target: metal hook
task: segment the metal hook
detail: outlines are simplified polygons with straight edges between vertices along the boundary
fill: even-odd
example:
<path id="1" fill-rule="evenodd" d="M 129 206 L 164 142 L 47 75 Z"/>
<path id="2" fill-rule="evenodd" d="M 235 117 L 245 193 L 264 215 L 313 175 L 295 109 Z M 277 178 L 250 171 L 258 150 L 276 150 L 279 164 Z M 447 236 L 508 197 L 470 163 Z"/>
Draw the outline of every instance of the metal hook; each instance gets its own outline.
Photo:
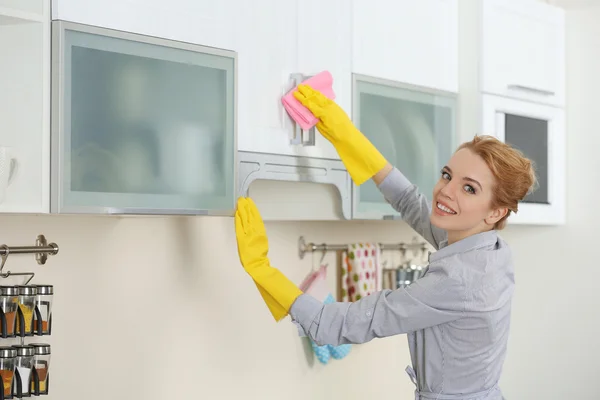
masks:
<path id="1" fill-rule="evenodd" d="M 8 246 L 5 244 L 1 245 L 0 244 L 0 248 L 4 249 L 4 251 L 1 255 L 0 274 L 2 274 L 3 269 L 7 259 L 9 255 L 10 250 Z M 10 274 L 10 272 L 7 273 Z"/>
<path id="2" fill-rule="evenodd" d="M 17 273 L 12 273 L 11 271 L 3 272 L 4 267 L 10 252 L 10 248 L 4 244 L 0 246 L 4 251 L 0 256 L 1 260 L 0 267 L 0 277 L 5 278 L 12 276 L 28 276 L 29 278 L 25 281 L 24 285 L 28 285 L 30 281 L 34 278 L 35 274 L 31 272 Z"/>
<path id="3" fill-rule="evenodd" d="M 321 258 L 319 262 L 319 265 L 322 265 L 327 253 L 328 249 L 327 250 L 327 245 L 326 243 L 322 243 L 323 248 L 323 252 Z"/>

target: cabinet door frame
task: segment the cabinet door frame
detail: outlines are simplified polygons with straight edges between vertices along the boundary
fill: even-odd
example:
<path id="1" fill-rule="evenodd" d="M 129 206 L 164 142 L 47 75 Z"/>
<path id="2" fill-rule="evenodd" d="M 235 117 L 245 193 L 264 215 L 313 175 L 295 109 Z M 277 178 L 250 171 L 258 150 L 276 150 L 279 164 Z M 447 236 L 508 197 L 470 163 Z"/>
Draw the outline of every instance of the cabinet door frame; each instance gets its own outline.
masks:
<path id="1" fill-rule="evenodd" d="M 358 129 L 360 125 L 359 114 L 358 108 L 360 103 L 358 97 L 360 93 L 357 91 L 358 82 L 362 82 L 385 86 L 394 89 L 404 90 L 417 92 L 421 94 L 426 94 L 438 96 L 454 100 L 454 115 L 453 119 L 454 123 L 454 134 L 450 139 L 451 153 L 455 150 L 458 144 L 459 137 L 458 122 L 459 103 L 457 94 L 453 92 L 440 90 L 436 89 L 369 76 L 361 74 L 352 73 L 352 120 Z M 367 211 L 359 211 L 358 206 L 360 202 L 360 188 L 354 184 L 352 186 L 352 219 L 359 219 L 373 220 L 384 219 L 401 219 L 400 213 L 394 210 L 389 204 L 367 203 L 374 206 Z"/>
<path id="2" fill-rule="evenodd" d="M 491 95 L 482 95 L 482 134 L 493 135 L 505 143 L 505 114 L 548 120 L 548 192 L 549 204 L 519 203 L 519 212 L 508 217 L 508 224 L 537 225 L 562 225 L 566 223 L 566 137 L 565 114 L 564 109 L 551 106 Z"/>
<path id="3" fill-rule="evenodd" d="M 52 46 L 51 61 L 52 65 L 51 88 L 51 175 L 50 213 L 95 214 L 138 215 L 204 215 L 231 216 L 234 212 L 238 181 L 237 129 L 238 113 L 237 101 L 238 91 L 238 66 L 237 53 L 231 51 L 121 31 L 55 19 L 52 23 Z M 70 140 L 71 131 L 67 139 L 65 130 L 66 122 L 63 116 L 65 104 L 65 81 L 63 61 L 65 54 L 65 33 L 69 30 L 113 38 L 183 50 L 229 58 L 233 60 L 232 82 L 233 94 L 232 98 L 233 106 L 231 110 L 233 136 L 231 145 L 233 150 L 231 156 L 233 172 L 229 190 L 233 199 L 233 209 L 175 208 L 148 208 L 141 204 L 137 207 L 115 207 L 108 204 L 101 206 L 65 206 L 64 201 L 64 193 L 65 185 L 70 179 L 70 170 L 68 176 L 64 174 L 65 164 L 65 140 Z"/>

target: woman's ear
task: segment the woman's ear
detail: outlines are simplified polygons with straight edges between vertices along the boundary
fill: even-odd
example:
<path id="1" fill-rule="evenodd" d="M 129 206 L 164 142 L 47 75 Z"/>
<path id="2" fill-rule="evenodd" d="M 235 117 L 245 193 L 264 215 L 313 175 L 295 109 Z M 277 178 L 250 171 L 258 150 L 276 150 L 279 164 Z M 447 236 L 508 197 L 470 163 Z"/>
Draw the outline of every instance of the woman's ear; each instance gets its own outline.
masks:
<path id="1" fill-rule="evenodd" d="M 500 220 L 506 216 L 508 212 L 508 208 L 497 208 L 493 210 L 492 210 L 486 219 L 484 220 L 486 224 L 490 225 L 494 225 Z"/>

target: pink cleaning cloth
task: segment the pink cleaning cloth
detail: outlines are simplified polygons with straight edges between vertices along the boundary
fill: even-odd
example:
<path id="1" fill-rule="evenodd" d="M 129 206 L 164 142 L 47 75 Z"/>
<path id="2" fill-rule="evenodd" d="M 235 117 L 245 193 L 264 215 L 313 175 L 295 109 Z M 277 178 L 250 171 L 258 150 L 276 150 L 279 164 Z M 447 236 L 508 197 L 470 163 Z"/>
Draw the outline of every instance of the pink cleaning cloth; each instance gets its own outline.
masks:
<path id="1" fill-rule="evenodd" d="M 317 125 L 318 119 L 292 95 L 298 89 L 296 87 L 282 97 L 282 103 L 287 112 L 294 121 L 300 125 L 302 129 L 307 130 Z M 305 84 L 322 93 L 329 99 L 334 100 L 335 96 L 332 85 L 333 85 L 333 77 L 329 71 L 324 71 L 302 82 L 302 84 Z"/>

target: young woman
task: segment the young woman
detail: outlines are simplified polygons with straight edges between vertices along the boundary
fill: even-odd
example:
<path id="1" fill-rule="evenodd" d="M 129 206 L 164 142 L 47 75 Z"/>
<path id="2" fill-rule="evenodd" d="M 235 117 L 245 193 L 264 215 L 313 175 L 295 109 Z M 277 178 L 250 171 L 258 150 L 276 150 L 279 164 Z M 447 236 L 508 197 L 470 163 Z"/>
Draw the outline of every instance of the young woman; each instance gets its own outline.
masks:
<path id="1" fill-rule="evenodd" d="M 500 400 L 502 396 L 498 384 L 507 349 L 514 282 L 514 276 L 510 248 L 496 233 L 504 227 L 511 212 L 517 212 L 518 204 L 533 186 L 535 177 L 531 162 L 516 150 L 492 137 L 479 136 L 461 145 L 441 171 L 439 180 L 434 188 L 432 205 L 400 171 L 392 167 L 353 124 L 341 108 L 317 91 L 302 85 L 294 96 L 319 119 L 318 129 L 335 147 L 355 183 L 359 185 L 371 177 L 393 208 L 400 212 L 406 222 L 436 248 L 423 277 L 404 288 L 380 291 L 352 303 L 337 303 L 325 305 L 302 292 L 276 269 L 270 266 L 267 255 L 268 243 L 262 219 L 251 199 L 239 198 L 236 216 L 236 233 L 240 259 L 247 272 L 251 275 L 275 318 L 279 320 L 289 313 L 296 324 L 319 345 L 327 344 L 364 343 L 373 339 L 407 333 L 412 363 L 406 370 L 416 386 L 415 399 Z"/>

